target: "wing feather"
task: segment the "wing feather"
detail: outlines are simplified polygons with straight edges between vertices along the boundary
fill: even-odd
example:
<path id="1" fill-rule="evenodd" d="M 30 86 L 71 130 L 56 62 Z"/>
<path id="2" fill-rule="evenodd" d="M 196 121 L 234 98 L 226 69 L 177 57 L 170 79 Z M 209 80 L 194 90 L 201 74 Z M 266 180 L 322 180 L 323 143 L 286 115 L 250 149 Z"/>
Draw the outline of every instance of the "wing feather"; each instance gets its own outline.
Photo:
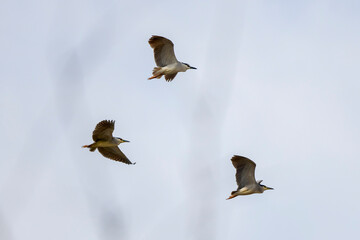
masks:
<path id="1" fill-rule="evenodd" d="M 169 74 L 165 75 L 165 77 L 166 81 L 170 82 L 171 81 L 176 77 L 177 73 L 173 73 L 175 74 Z"/>
<path id="2" fill-rule="evenodd" d="M 116 161 L 122 162 L 126 164 L 132 164 L 132 163 L 125 155 L 117 146 L 113 146 L 115 147 L 98 147 L 99 152 L 105 157 Z"/>
<path id="3" fill-rule="evenodd" d="M 95 142 L 101 140 L 107 141 L 112 139 L 112 134 L 114 130 L 114 125 L 115 121 L 111 120 L 112 121 L 107 120 L 103 120 L 97 124 L 93 133 L 92 137 Z"/>
<path id="4" fill-rule="evenodd" d="M 251 160 L 245 157 L 234 155 L 231 160 L 233 165 L 236 169 L 236 181 L 239 189 L 243 188 L 242 187 L 256 183 L 255 176 L 255 170 L 256 164 Z"/>
<path id="5" fill-rule="evenodd" d="M 154 55 L 155 61 L 158 67 L 163 67 L 170 64 L 178 62 L 175 55 L 174 50 L 174 45 L 171 40 L 168 39 L 160 36 L 157 36 L 153 35 L 148 41 L 150 45 L 154 50 Z"/>

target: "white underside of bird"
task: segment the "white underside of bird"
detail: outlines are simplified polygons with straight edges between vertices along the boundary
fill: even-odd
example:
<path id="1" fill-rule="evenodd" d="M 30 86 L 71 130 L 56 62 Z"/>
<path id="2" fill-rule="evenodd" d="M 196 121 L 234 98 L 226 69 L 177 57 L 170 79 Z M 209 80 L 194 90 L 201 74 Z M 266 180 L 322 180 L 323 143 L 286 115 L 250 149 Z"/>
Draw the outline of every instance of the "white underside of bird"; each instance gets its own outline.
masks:
<path id="1" fill-rule="evenodd" d="M 170 81 L 175 77 L 178 72 L 184 72 L 189 69 L 187 66 L 179 62 L 177 62 L 165 66 L 163 67 L 158 66 L 153 69 L 153 76 L 148 79 L 161 78 L 164 74 L 167 81 Z"/>
<path id="2" fill-rule="evenodd" d="M 162 67 L 157 67 L 157 73 L 164 74 L 162 75 L 172 74 L 180 72 L 185 72 L 188 68 L 185 67 L 182 63 L 178 62 L 176 63 L 170 64 L 166 66 Z"/>

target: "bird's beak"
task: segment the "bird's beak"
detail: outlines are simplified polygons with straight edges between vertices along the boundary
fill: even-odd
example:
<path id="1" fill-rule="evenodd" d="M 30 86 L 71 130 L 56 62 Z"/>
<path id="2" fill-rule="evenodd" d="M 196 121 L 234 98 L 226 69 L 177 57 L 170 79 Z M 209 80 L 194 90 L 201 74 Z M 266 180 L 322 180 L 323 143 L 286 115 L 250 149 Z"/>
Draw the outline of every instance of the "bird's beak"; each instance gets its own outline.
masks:
<path id="1" fill-rule="evenodd" d="M 190 69 L 196 69 L 198 68 L 192 67 L 190 65 Z"/>
<path id="2" fill-rule="evenodd" d="M 125 140 L 121 140 L 124 142 L 129 142 L 131 141 Z"/>
<path id="3" fill-rule="evenodd" d="M 268 187 L 265 188 L 268 190 L 274 190 L 274 188 Z"/>

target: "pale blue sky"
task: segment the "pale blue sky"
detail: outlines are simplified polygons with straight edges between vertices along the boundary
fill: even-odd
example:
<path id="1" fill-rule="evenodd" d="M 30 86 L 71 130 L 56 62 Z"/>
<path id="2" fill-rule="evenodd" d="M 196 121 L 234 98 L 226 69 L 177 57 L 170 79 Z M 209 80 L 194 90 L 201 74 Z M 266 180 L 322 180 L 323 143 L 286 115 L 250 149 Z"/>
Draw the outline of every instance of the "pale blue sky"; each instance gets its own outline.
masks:
<path id="1" fill-rule="evenodd" d="M 359 67 L 360 57 L 359 1 L 351 1 L 163 1 L 0 1 L 0 126 L 2 151 L 0 157 L 0 238 L 9 240 L 36 239 L 138 240 L 143 239 L 214 239 L 353 239 L 359 236 L 360 195 L 357 184 L 360 167 L 360 96 Z M 173 41 L 178 59 L 199 69 L 179 74 L 171 84 L 161 80 L 147 81 L 154 66 L 153 53 L 147 41 L 153 34 L 165 36 Z M 98 122 L 105 119 L 116 119 L 115 135 L 131 141 L 120 148 L 137 165 L 129 166 L 103 158 L 98 152 L 92 153 L 80 147 L 91 142 L 91 133 Z M 260 194 L 225 200 L 236 187 L 233 167 L 230 161 L 232 154 L 246 155 L 257 163 L 256 177 L 276 190 Z"/>

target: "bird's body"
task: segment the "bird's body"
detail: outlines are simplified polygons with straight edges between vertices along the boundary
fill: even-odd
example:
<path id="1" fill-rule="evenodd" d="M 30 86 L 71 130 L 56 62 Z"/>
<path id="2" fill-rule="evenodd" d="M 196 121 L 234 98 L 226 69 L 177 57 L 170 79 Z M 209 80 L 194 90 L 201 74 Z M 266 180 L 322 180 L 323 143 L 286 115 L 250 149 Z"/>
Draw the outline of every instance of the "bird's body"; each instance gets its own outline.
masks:
<path id="1" fill-rule="evenodd" d="M 231 160 L 233 165 L 236 169 L 236 180 L 238 187 L 239 188 L 235 191 L 231 192 L 231 196 L 227 199 L 230 199 L 236 197 L 240 195 L 247 195 L 257 193 L 262 193 L 266 190 L 270 190 L 274 189 L 261 184 L 262 180 L 258 181 L 255 180 L 255 170 L 256 164 L 251 160 L 245 157 L 234 155 Z"/>
<path id="2" fill-rule="evenodd" d="M 113 137 L 112 134 L 114 130 L 114 125 L 115 121 L 103 120 L 97 124 L 94 131 L 92 137 L 95 142 L 89 145 L 84 145 L 83 148 L 90 148 L 90 151 L 95 151 L 96 149 L 105 157 L 113 160 L 122 162 L 128 164 L 132 164 L 130 160 L 122 153 L 118 146 L 120 144 L 128 141 L 117 137 Z"/>
<path id="3" fill-rule="evenodd" d="M 173 63 L 160 68 L 161 73 L 166 76 L 167 75 L 177 74 L 179 72 L 185 72 L 187 70 L 186 65 L 183 64 L 179 62 L 175 62 L 177 63 Z M 155 68 L 157 68 L 156 66 Z"/>
<path id="4" fill-rule="evenodd" d="M 100 140 L 92 144 L 92 147 L 98 148 L 99 147 L 112 147 L 117 146 L 121 143 L 122 143 L 119 139 L 115 138 L 113 138 L 109 141 L 106 141 Z"/>
<path id="5" fill-rule="evenodd" d="M 263 193 L 264 191 L 264 189 L 260 186 L 257 184 L 252 184 L 245 187 L 242 187 L 242 188 L 232 192 L 231 195 L 248 195 L 256 193 Z"/>
<path id="6" fill-rule="evenodd" d="M 177 61 L 174 51 L 174 44 L 169 39 L 159 36 L 152 36 L 149 40 L 149 44 L 154 50 L 154 56 L 157 67 L 154 68 L 153 72 L 153 76 L 148 79 L 160 78 L 163 76 L 165 76 L 166 81 L 171 81 L 174 79 L 178 72 L 184 72 L 190 69 L 197 69 L 194 67 L 192 67 L 188 64 Z"/>

